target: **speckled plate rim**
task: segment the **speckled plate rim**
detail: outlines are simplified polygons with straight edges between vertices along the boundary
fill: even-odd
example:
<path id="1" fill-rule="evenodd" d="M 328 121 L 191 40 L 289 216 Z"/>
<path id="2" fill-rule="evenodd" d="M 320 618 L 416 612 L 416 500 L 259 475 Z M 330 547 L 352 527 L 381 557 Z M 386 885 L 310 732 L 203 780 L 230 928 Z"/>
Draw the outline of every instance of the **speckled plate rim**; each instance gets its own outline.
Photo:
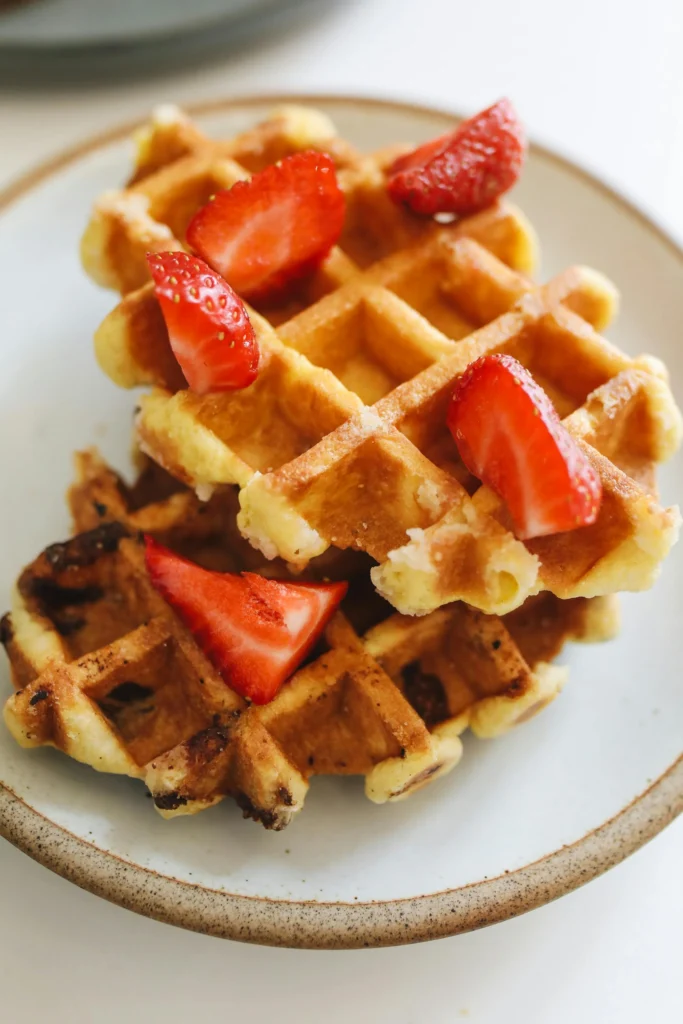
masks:
<path id="1" fill-rule="evenodd" d="M 449 890 L 412 898 L 358 903 L 277 900 L 227 893 L 162 875 L 103 850 L 54 823 L 0 781 L 0 836 L 58 875 L 103 898 L 148 917 L 209 935 L 254 943 L 299 948 L 344 949 L 398 945 L 444 937 L 480 928 L 520 915 L 568 893 L 610 869 L 643 846 L 683 811 L 683 753 L 659 778 L 614 817 L 571 844 L 506 874 Z M 459 115 L 426 105 L 344 95 L 264 94 L 187 105 L 190 115 L 201 116 L 237 107 L 299 103 L 318 105 L 353 104 L 443 119 L 445 128 Z M 51 176 L 89 154 L 129 135 L 141 122 L 135 121 L 94 137 L 71 148 L 31 170 L 0 192 L 0 213 Z M 572 161 L 534 143 L 531 151 L 581 178 L 659 238 L 683 264 L 683 250 L 668 233 L 621 194 Z"/>

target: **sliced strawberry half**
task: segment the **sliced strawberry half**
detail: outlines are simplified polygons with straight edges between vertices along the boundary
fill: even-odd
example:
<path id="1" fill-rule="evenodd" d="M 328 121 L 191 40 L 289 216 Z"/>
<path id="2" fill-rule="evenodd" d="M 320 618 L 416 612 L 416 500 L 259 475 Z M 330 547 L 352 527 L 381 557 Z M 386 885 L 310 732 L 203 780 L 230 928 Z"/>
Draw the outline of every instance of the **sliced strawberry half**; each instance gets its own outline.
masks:
<path id="1" fill-rule="evenodd" d="M 261 299 L 280 293 L 289 282 L 315 269 L 322 261 L 339 238 L 344 221 L 345 199 L 337 181 L 334 163 L 328 155 L 313 150 L 293 155 L 220 193 L 196 214 L 187 230 L 187 242 L 246 299 Z"/>
<path id="2" fill-rule="evenodd" d="M 429 142 L 395 161 L 389 172 L 387 191 L 394 201 L 408 205 L 414 212 L 425 215 L 440 213 L 469 214 L 485 208 L 513 186 L 521 172 L 526 146 L 523 128 L 510 101 L 503 99 L 484 111 L 465 121 L 454 131 Z"/>
<path id="3" fill-rule="evenodd" d="M 465 465 L 477 477 L 498 493 L 509 509 L 518 537 L 525 539 L 567 531 L 595 522 L 600 509 L 602 490 L 600 478 L 580 447 L 562 424 L 549 398 L 520 363 L 510 355 L 488 355 L 474 362 L 462 376 L 453 394 L 447 421 Z"/>
<path id="4" fill-rule="evenodd" d="M 185 252 L 148 253 L 147 258 L 155 289 L 168 330 L 171 348 L 191 389 L 199 394 L 245 388 L 254 381 L 258 373 L 259 349 L 245 306 L 230 286 L 202 260 Z"/>
<path id="5" fill-rule="evenodd" d="M 347 584 L 342 582 L 324 584 L 280 582 L 246 572 L 239 575 L 206 570 L 172 552 L 148 536 L 145 540 L 146 566 L 153 585 L 175 610 L 228 685 L 245 698 L 257 704 L 265 704 L 273 699 L 282 685 L 298 666 L 319 637 L 347 590 Z"/>

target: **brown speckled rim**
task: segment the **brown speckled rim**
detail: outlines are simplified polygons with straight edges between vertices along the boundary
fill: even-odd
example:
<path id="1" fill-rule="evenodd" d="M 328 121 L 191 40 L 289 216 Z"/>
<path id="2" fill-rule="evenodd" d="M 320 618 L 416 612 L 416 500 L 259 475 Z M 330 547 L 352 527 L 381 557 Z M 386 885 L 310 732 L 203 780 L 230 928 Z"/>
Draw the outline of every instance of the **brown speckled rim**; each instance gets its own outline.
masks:
<path id="1" fill-rule="evenodd" d="M 515 871 L 451 890 L 405 899 L 350 904 L 277 900 L 231 894 L 165 876 L 122 859 L 73 834 L 54 823 L 0 782 L 0 835 L 41 864 L 96 895 L 148 917 L 210 935 L 261 944 L 301 948 L 340 949 L 397 945 L 451 936 L 515 917 L 568 893 L 613 867 L 654 837 L 683 810 L 683 754 L 661 777 L 614 817 L 579 840 Z M 199 116 L 230 109 L 290 102 L 329 106 L 353 104 L 443 119 L 446 127 L 457 115 L 428 106 L 349 96 L 299 95 L 251 96 L 187 106 L 190 115 Z M 141 122 L 133 122 L 80 144 L 29 172 L 0 193 L 0 212 L 56 173 L 90 153 L 128 136 Z M 589 184 L 656 236 L 683 264 L 683 251 L 665 231 L 613 189 L 567 159 L 534 144 L 531 150 Z"/>

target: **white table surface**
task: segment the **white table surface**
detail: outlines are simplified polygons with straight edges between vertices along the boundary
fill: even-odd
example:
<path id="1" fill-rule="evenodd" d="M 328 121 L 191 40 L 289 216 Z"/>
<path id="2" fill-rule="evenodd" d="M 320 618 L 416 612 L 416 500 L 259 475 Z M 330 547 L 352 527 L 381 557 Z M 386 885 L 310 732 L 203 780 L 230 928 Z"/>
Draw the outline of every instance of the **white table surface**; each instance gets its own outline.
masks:
<path id="1" fill-rule="evenodd" d="M 5 843 L 0 844 L 0 1020 L 9 1024 L 47 1020 L 68 1024 L 163 1021 L 168 1024 L 201 1017 L 220 1021 L 433 1024 L 467 1020 L 475 1024 L 674 1023 L 683 1019 L 680 953 L 683 942 L 682 820 L 625 864 L 560 902 L 486 931 L 420 946 L 346 953 L 316 953 L 248 947 L 183 932 L 111 906 L 53 876 Z M 573 0 L 572 5 L 546 0 L 487 0 L 357 0 L 337 3 L 307 23 L 225 60 L 139 83 L 76 89 L 0 90 L 0 184 L 59 149 L 109 125 L 145 113 L 158 102 L 272 91 L 342 92 L 400 97 L 473 112 L 505 93 L 515 100 L 532 135 L 575 157 L 621 187 L 683 239 L 683 9 L 678 0 Z"/>

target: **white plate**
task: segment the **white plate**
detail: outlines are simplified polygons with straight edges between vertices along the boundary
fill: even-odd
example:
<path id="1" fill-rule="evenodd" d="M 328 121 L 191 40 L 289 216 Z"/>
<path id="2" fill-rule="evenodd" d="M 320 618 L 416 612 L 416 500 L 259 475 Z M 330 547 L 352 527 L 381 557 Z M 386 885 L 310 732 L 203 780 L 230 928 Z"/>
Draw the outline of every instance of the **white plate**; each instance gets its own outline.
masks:
<path id="1" fill-rule="evenodd" d="M 653 591 L 623 599 L 623 633 L 614 643 L 566 650 L 572 677 L 563 695 L 541 716 L 504 738 L 486 742 L 468 739 L 462 764 L 453 774 L 404 803 L 377 807 L 367 801 L 357 780 L 314 779 L 304 812 L 286 832 L 273 834 L 243 820 L 230 801 L 195 817 L 166 822 L 155 814 L 139 782 L 101 776 L 53 751 L 25 752 L 0 732 L 0 831 L 42 862 L 90 889 L 144 913 L 211 933 L 271 943 L 316 946 L 376 945 L 445 935 L 512 916 L 572 889 L 633 851 L 683 808 L 683 763 L 667 771 L 681 755 L 683 728 L 680 607 L 683 549 L 675 549 Z M 3 269 L 0 332 L 4 370 L 0 378 L 0 469 L 4 484 L 0 513 L 0 594 L 7 594 L 20 568 L 44 546 L 68 532 L 63 495 L 71 476 L 71 451 L 95 442 L 116 466 L 126 466 L 134 395 L 117 390 L 96 368 L 91 342 L 92 331 L 116 300 L 87 281 L 78 263 L 78 241 L 94 197 L 124 179 L 132 156 L 125 132 L 84 147 L 18 184 L 0 211 L 0 265 Z M 623 292 L 623 310 L 610 336 L 631 355 L 646 349 L 667 361 L 676 391 L 682 391 L 683 256 L 673 242 L 629 205 L 580 169 L 535 147 L 515 197 L 536 225 L 542 242 L 544 278 L 574 262 L 591 263 L 611 277 Z M 342 133 L 363 148 L 402 140 L 420 141 L 444 130 L 450 119 L 437 111 L 369 100 L 313 100 L 332 115 Z M 212 105 L 200 120 L 211 133 L 230 135 L 264 115 L 279 98 Z M 681 458 L 662 472 L 663 497 L 668 503 L 683 499 Z M 9 693 L 8 667 L 0 664 L 0 689 Z"/>

